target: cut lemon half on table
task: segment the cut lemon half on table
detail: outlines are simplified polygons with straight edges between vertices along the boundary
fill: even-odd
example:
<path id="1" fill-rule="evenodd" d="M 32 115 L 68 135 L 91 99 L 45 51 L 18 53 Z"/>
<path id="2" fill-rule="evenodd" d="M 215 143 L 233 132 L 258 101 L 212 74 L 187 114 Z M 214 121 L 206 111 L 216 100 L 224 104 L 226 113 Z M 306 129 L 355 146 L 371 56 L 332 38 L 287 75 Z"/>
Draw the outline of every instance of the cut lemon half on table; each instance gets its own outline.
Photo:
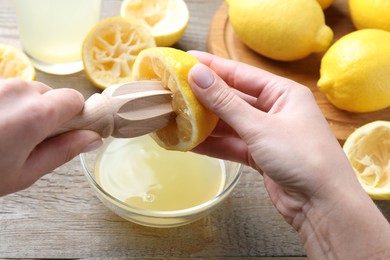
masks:
<path id="1" fill-rule="evenodd" d="M 215 127 L 218 120 L 217 116 L 206 109 L 196 98 L 188 82 L 188 72 L 198 61 L 196 58 L 183 51 L 167 47 L 158 47 L 145 50 L 140 53 L 135 61 L 133 69 L 133 80 L 157 80 L 162 82 L 164 88 L 169 89 L 173 92 L 172 105 L 174 111 L 176 115 L 167 126 L 152 133 L 151 135 L 158 144 L 166 149 L 172 150 L 189 151 L 207 138 Z"/>
<path id="2" fill-rule="evenodd" d="M 129 82 L 132 76 L 132 67 L 138 53 L 145 49 L 156 46 L 154 39 L 149 30 L 139 22 L 133 19 L 121 17 L 109 17 L 96 24 L 87 35 L 83 43 L 82 50 L 82 58 L 85 72 L 87 76 L 93 84 L 102 89 L 112 85 Z"/>
<path id="3" fill-rule="evenodd" d="M 157 46 L 170 46 L 177 42 L 182 37 L 189 22 L 189 12 L 186 3 L 182 0 L 124 0 L 122 3 L 120 12 L 122 17 L 128 17 L 136 19 L 149 28 L 156 41 Z"/>
<path id="4" fill-rule="evenodd" d="M 0 78 L 20 78 L 26 80 L 34 80 L 36 76 L 36 72 L 33 65 L 29 59 L 23 52 L 16 48 L 10 45 L 4 44 L 0 44 Z"/>
<path id="5" fill-rule="evenodd" d="M 359 181 L 371 198 L 381 200 L 390 200 L 390 121 L 375 121 L 362 126 L 355 130 L 347 139 L 343 147 L 344 150 L 353 167 Z"/>

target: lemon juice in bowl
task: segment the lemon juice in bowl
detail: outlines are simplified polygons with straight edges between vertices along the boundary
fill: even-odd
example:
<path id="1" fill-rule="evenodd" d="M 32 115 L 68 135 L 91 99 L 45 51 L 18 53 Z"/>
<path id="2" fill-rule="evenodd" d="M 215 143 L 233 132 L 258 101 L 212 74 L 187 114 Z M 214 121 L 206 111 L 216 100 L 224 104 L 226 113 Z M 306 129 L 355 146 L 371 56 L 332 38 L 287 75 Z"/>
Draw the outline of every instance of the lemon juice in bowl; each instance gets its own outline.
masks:
<path id="1" fill-rule="evenodd" d="M 189 152 L 169 151 L 158 146 L 148 135 L 131 139 L 114 139 L 99 153 L 95 168 L 95 180 L 105 191 L 117 199 L 133 207 L 157 211 L 169 211 L 182 210 L 197 206 L 208 201 L 216 196 L 223 190 L 225 183 L 225 167 L 223 161 Z"/>
<path id="2" fill-rule="evenodd" d="M 54 74 L 70 74 L 82 70 L 83 66 L 81 60 L 81 49 L 84 38 L 88 32 L 100 18 L 100 14 L 101 0 L 15 0 L 14 2 L 20 38 L 23 48 L 26 53 L 31 59 L 37 69 Z"/>

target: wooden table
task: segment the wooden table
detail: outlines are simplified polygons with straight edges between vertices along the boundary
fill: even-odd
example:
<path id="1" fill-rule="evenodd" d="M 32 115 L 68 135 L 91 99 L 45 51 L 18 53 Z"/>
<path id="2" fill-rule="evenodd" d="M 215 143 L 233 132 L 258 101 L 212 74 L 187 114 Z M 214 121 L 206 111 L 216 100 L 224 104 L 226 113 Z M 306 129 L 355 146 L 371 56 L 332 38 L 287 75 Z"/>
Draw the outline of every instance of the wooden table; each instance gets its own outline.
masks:
<path id="1" fill-rule="evenodd" d="M 95 196 L 84 176 L 79 159 L 75 159 L 60 167 L 40 180 L 29 189 L 0 198 L 0 258 L 127 258 L 145 259 L 156 258 L 241 259 L 247 257 L 262 259 L 270 257 L 292 257 L 282 259 L 300 259 L 305 253 L 297 233 L 286 223 L 273 207 L 267 195 L 260 174 L 247 167 L 240 182 L 230 197 L 216 210 L 206 217 L 192 224 L 177 228 L 165 229 L 157 229 L 140 226 L 124 220 L 107 209 Z M 209 23 L 222 0 L 187 0 L 191 17 L 189 26 L 184 36 L 175 47 L 185 50 L 193 49 L 205 50 Z M 55 76 L 38 72 L 37 79 L 55 88 L 64 87 L 74 88 L 82 92 L 86 98 L 97 91 L 86 78 L 83 72 L 67 76 Z M 20 44 L 11 0 L 0 0 L 0 42 L 10 44 L 20 48 Z M 103 0 L 102 17 L 119 15 L 120 0 Z M 390 208 L 388 203 L 384 202 L 379 204 L 386 216 L 390 216 Z"/>

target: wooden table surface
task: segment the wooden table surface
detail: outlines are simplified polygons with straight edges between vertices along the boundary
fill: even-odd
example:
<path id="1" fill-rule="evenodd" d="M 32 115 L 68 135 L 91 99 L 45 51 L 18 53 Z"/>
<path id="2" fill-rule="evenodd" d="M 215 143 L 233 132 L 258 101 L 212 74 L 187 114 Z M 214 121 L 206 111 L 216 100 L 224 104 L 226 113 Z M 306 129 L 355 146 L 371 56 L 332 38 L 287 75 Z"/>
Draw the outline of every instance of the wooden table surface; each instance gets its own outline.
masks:
<path id="1" fill-rule="evenodd" d="M 269 257 L 289 257 L 299 260 L 305 253 L 297 233 L 285 222 L 272 205 L 263 186 L 262 177 L 255 171 L 246 166 L 242 179 L 230 197 L 218 208 L 208 216 L 194 223 L 177 228 L 163 229 L 150 228 L 131 223 L 119 217 L 107 209 L 95 196 L 84 176 L 78 157 L 44 177 L 29 189 L 0 198 L 0 258 L 134 258 L 138 259 L 163 258 L 235 259 L 250 258 L 265 259 Z M 193 49 L 206 50 L 207 33 L 210 21 L 223 0 L 186 0 L 190 11 L 190 23 L 184 36 L 175 47 L 185 50 Z M 55 76 L 37 72 L 37 79 L 55 88 L 66 87 L 74 88 L 82 92 L 86 98 L 97 91 L 86 78 L 83 72 L 67 76 Z M 10 44 L 20 48 L 20 44 L 11 0 L 0 0 L 0 43 Z M 120 0 L 103 0 L 102 18 L 119 14 Z M 389 203 L 383 202 L 378 204 L 387 216 L 390 216 Z"/>

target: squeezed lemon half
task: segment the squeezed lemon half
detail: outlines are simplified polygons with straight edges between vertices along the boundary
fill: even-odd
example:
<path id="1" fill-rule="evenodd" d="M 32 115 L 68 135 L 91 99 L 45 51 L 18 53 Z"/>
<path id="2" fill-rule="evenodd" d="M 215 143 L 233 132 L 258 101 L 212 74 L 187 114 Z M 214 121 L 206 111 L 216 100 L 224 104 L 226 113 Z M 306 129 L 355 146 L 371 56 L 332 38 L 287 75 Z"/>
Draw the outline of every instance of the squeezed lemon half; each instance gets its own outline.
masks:
<path id="1" fill-rule="evenodd" d="M 151 31 L 155 39 L 157 46 L 163 47 L 170 46 L 177 42 L 183 35 L 188 25 L 189 19 L 189 12 L 186 3 L 182 0 L 124 0 L 122 3 L 120 12 L 122 17 L 128 17 L 136 19 Z"/>
<path id="2" fill-rule="evenodd" d="M 390 200 L 390 121 L 375 121 L 362 126 L 355 130 L 347 139 L 343 146 L 343 149 L 352 165 L 358 179 L 363 187 L 371 198 L 381 200 Z"/>
<path id="3" fill-rule="evenodd" d="M 82 58 L 85 72 L 87 76 L 93 84 L 102 89 L 112 85 L 123 83 L 131 81 L 132 75 L 132 67 L 136 57 L 142 50 L 156 46 L 154 39 L 150 32 L 144 25 L 133 19 L 121 17 L 111 17 L 103 20 L 96 24 L 87 35 L 83 43 L 82 52 Z"/>
<path id="4" fill-rule="evenodd" d="M 26 80 L 34 80 L 36 76 L 36 72 L 34 67 L 30 60 L 23 52 L 16 48 L 10 45 L 4 44 L 0 44 L 0 78 L 20 78 Z"/>

